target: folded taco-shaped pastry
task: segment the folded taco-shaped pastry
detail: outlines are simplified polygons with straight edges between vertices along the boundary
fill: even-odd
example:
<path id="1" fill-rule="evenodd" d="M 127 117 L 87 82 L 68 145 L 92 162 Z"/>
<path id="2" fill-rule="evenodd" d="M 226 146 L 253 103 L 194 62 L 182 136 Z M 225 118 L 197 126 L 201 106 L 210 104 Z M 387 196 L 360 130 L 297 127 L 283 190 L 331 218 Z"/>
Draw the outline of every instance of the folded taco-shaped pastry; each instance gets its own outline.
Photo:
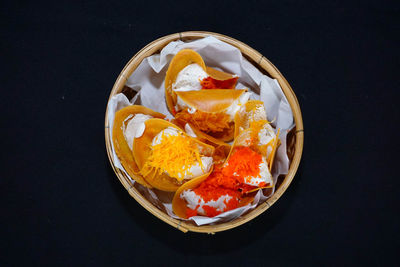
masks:
<path id="1" fill-rule="evenodd" d="M 187 91 L 191 90 L 210 89 L 234 89 L 238 79 L 237 75 L 232 74 L 217 70 L 208 66 L 206 66 L 200 54 L 190 49 L 183 49 L 178 52 L 171 61 L 166 74 L 165 87 L 169 88 L 173 91 L 179 91 L 183 90 Z"/>
<path id="2" fill-rule="evenodd" d="M 258 100 L 249 100 L 246 104 L 241 107 L 235 116 L 235 138 L 240 135 L 242 139 L 251 133 L 252 136 L 250 137 L 253 143 L 253 148 L 263 154 L 267 159 L 271 169 L 276 150 L 280 144 L 280 139 L 278 138 L 280 130 L 278 128 L 278 134 L 276 135 L 268 120 L 267 121 L 267 116 L 263 102 Z M 246 132 L 246 134 L 242 134 L 246 129 L 251 129 Z M 237 143 L 241 142 L 240 140 L 236 140 Z"/>
<path id="3" fill-rule="evenodd" d="M 176 91 L 189 91 L 205 89 L 234 89 L 237 82 L 238 76 L 220 71 L 206 66 L 201 56 L 193 50 L 189 49 L 183 49 L 177 53 L 171 61 L 166 74 L 165 83 L 165 92 L 167 105 L 171 113 L 174 113 L 174 108 L 177 102 Z"/>
<path id="4" fill-rule="evenodd" d="M 191 179 L 198 178 L 207 177 L 212 170 L 213 166 L 213 159 L 214 147 L 204 143 L 188 135 L 180 128 L 168 121 L 156 118 L 145 121 L 145 129 L 141 137 L 134 139 L 133 146 L 133 155 L 141 174 L 144 178 L 152 187 L 165 191 L 175 191 L 183 184 Z"/>
<path id="5" fill-rule="evenodd" d="M 198 215 L 213 217 L 223 212 L 228 211 L 246 205 L 253 200 L 257 189 L 273 187 L 273 182 L 269 164 L 268 157 L 263 147 L 265 141 L 263 136 L 258 136 L 260 129 L 264 129 L 264 126 L 260 123 L 245 130 L 236 138 L 231 151 L 225 163 L 220 166 L 216 166 L 211 174 L 207 177 L 202 177 L 191 181 L 185 184 L 177 190 L 174 196 L 172 204 L 174 213 L 182 218 L 187 218 Z M 276 135 L 271 145 L 275 151 L 278 144 Z"/>
<path id="6" fill-rule="evenodd" d="M 151 185 L 140 175 L 138 167 L 134 159 L 132 151 L 133 142 L 134 138 L 139 137 L 143 134 L 145 121 L 151 118 L 158 118 L 162 119 L 166 116 L 143 106 L 137 105 L 131 105 L 133 106 L 128 106 L 116 112 L 113 127 L 112 139 L 115 151 L 122 165 L 128 174 L 137 182 L 147 187 L 151 187 Z"/>

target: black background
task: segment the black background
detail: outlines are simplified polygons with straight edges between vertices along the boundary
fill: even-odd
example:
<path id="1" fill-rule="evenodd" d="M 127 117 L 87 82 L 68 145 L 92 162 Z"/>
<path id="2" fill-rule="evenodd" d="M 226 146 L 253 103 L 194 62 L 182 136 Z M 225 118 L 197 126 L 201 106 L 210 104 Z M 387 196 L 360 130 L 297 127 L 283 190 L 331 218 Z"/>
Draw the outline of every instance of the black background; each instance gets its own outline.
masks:
<path id="1" fill-rule="evenodd" d="M 357 3 L 330 1 L 250 1 L 244 3 L 188 1 L 181 5 L 175 2 L 133 1 L 117 2 L 111 1 L 51 2 L 1 1 L 1 47 L 1 153 L 1 242 L 0 265 L 43 265 L 47 264 L 78 265 L 132 265 L 141 264 L 170 265 L 180 264 L 261 266 L 316 265 L 377 265 L 396 264 L 399 247 L 399 130 L 399 6 L 392 2 Z M 305 132 L 304 152 L 299 170 L 287 192 L 266 212 L 252 221 L 236 229 L 211 235 L 191 233 L 184 234 L 154 217 L 129 196 L 111 169 L 105 150 L 104 135 L 104 117 L 108 96 L 119 73 L 131 57 L 149 42 L 165 35 L 190 30 L 203 30 L 221 33 L 245 42 L 271 60 L 289 81 L 299 100 L 303 115 Z"/>

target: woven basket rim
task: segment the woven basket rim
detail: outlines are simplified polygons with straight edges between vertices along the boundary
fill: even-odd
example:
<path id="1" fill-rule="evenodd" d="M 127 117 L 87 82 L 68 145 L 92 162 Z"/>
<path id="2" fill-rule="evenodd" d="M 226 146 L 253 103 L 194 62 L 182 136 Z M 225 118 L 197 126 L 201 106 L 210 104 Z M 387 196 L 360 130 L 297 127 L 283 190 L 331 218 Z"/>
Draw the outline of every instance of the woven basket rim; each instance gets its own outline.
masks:
<path id="1" fill-rule="evenodd" d="M 204 31 L 188 31 L 168 35 L 155 40 L 144 47 L 131 58 L 118 76 L 110 94 L 107 104 L 105 116 L 105 139 L 107 154 L 111 165 L 115 173 L 122 184 L 133 198 L 141 205 L 151 213 L 160 219 L 183 232 L 189 231 L 212 234 L 237 227 L 253 219 L 262 213 L 275 203 L 284 193 L 293 179 L 300 163 L 303 148 L 304 138 L 304 133 L 302 116 L 299 104 L 297 98 L 288 82 L 276 67 L 265 57 L 257 51 L 240 41 L 228 36 L 217 33 Z M 172 218 L 145 199 L 135 187 L 130 183 L 129 179 L 120 169 L 116 168 L 113 159 L 111 148 L 111 138 L 109 132 L 108 119 L 108 103 L 113 95 L 121 92 L 127 80 L 143 59 L 159 51 L 166 45 L 172 41 L 181 40 L 194 40 L 207 36 L 212 36 L 236 47 L 241 51 L 243 55 L 250 59 L 260 68 L 267 72 L 270 76 L 278 81 L 289 103 L 292 110 L 295 122 L 295 151 L 287 174 L 279 187 L 270 198 L 245 215 L 228 222 L 212 225 L 195 226 L 194 224 Z"/>

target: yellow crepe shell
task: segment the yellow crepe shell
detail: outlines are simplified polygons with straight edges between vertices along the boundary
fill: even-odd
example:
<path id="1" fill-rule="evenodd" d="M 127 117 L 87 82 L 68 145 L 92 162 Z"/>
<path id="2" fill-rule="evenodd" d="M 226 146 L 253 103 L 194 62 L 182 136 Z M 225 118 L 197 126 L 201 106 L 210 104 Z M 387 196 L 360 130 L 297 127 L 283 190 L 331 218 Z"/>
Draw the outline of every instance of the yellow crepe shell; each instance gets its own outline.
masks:
<path id="1" fill-rule="evenodd" d="M 113 127 L 113 131 L 112 138 L 115 151 L 122 165 L 128 174 L 138 183 L 151 188 L 151 186 L 139 173 L 139 169 L 134 159 L 133 154 L 126 141 L 123 133 L 124 123 L 127 123 L 126 119 L 130 115 L 143 114 L 152 116 L 158 118 L 163 118 L 166 116 L 143 106 L 137 105 L 131 105 L 133 106 L 128 106 L 116 112 Z"/>
<path id="2" fill-rule="evenodd" d="M 221 71 L 215 69 L 207 66 L 206 69 L 207 74 L 214 79 L 222 81 L 234 78 L 235 76 L 235 75 Z"/>
<path id="3" fill-rule="evenodd" d="M 142 169 L 151 154 L 151 145 L 153 140 L 155 136 L 163 130 L 169 127 L 173 127 L 198 144 L 202 154 L 212 156 L 214 152 L 214 147 L 199 141 L 189 136 L 181 129 L 177 126 L 168 121 L 160 119 L 150 119 L 145 122 L 146 127 L 144 132 L 142 136 L 138 138 L 135 138 L 133 145 L 134 157 L 139 168 Z M 164 173 L 158 175 L 155 170 L 153 170 L 144 176 L 146 180 L 151 186 L 160 190 L 174 192 L 181 186 L 183 182 L 178 182 L 176 178 L 171 177 Z M 212 169 L 208 173 L 198 177 L 194 178 L 195 179 L 202 177 L 207 177 L 211 173 Z"/>
<path id="4" fill-rule="evenodd" d="M 176 92 L 179 98 L 189 106 L 198 110 L 205 112 L 212 113 L 216 113 L 223 112 L 236 100 L 244 93 L 248 90 L 244 89 L 238 90 L 214 89 L 206 89 L 208 90 L 190 91 L 180 91 Z"/>

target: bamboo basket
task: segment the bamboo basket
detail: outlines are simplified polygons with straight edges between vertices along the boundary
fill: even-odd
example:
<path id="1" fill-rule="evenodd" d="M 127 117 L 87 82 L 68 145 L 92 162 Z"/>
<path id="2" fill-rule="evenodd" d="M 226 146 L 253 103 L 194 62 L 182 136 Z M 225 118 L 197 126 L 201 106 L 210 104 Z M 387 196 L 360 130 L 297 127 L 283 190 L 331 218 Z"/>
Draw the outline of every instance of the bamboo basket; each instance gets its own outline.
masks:
<path id="1" fill-rule="evenodd" d="M 263 203 L 253 210 L 246 214 L 240 217 L 228 222 L 212 225 L 197 226 L 193 223 L 174 219 L 159 209 L 147 200 L 132 183 L 128 177 L 119 169 L 115 167 L 112 155 L 111 137 L 109 133 L 109 128 L 107 119 L 108 109 L 106 110 L 105 129 L 105 140 L 107 153 L 112 167 L 118 178 L 130 195 L 146 209 L 155 216 L 179 230 L 185 233 L 189 231 L 213 234 L 217 232 L 234 228 L 243 224 L 253 219 L 265 211 L 279 199 L 288 187 L 293 179 L 300 163 L 303 148 L 304 134 L 302 117 L 300 107 L 297 99 L 291 87 L 285 78 L 273 64 L 266 58 L 258 52 L 247 45 L 235 39 L 224 35 L 211 32 L 197 31 L 189 31 L 187 32 L 177 33 L 162 37 L 148 44 L 135 55 L 131 59 L 126 65 L 118 77 L 111 91 L 110 97 L 123 91 L 128 78 L 145 58 L 159 52 L 165 46 L 172 41 L 180 40 L 186 41 L 199 39 L 210 35 L 236 47 L 240 50 L 243 55 L 247 59 L 263 73 L 277 80 L 287 98 L 293 113 L 296 126 L 288 135 L 287 144 L 287 150 L 290 161 L 290 167 L 287 175 L 283 177 L 279 177 L 274 194 Z"/>

